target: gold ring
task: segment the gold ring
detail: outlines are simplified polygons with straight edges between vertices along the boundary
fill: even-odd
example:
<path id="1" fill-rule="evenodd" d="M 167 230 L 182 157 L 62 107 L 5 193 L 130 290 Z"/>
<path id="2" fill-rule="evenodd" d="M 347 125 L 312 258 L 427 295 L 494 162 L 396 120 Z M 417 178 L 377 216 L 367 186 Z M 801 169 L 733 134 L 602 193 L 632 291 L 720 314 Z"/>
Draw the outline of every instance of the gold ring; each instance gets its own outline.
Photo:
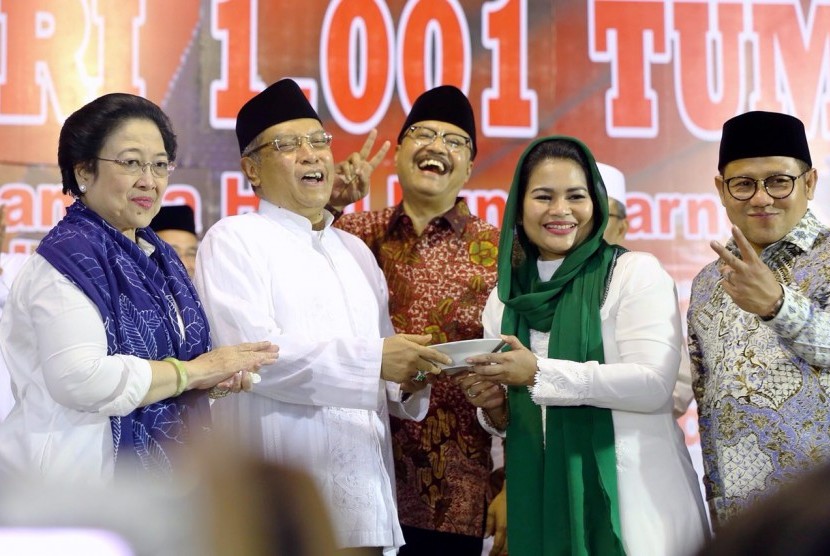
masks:
<path id="1" fill-rule="evenodd" d="M 474 397 L 474 393 L 472 390 L 472 388 L 467 388 L 466 393 L 468 397 L 472 398 Z"/>

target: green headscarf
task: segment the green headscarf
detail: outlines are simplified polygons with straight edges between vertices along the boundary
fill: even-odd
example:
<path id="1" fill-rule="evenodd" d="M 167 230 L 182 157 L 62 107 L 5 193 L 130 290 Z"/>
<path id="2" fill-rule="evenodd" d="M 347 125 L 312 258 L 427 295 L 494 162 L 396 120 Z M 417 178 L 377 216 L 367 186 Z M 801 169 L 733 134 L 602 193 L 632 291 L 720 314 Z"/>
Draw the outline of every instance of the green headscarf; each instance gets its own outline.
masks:
<path id="1" fill-rule="evenodd" d="M 503 333 L 515 335 L 528 347 L 530 330 L 551 331 L 547 357 L 579 362 L 594 361 L 604 363 L 600 310 L 614 261 L 623 248 L 609 246 L 602 238 L 608 219 L 607 194 L 592 154 L 582 142 L 571 137 L 555 136 L 535 140 L 523 153 L 518 163 L 506 206 L 499 248 L 498 297 L 505 305 L 501 329 Z M 543 442 L 541 409 L 531 400 L 527 387 L 509 387 L 510 424 L 507 429 L 506 468 L 508 487 L 508 534 L 510 553 L 517 556 L 540 555 L 593 555 L 610 556 L 623 554 L 619 513 L 613 420 L 610 410 L 587 406 L 546 408 L 545 438 Z M 523 201 L 520 183 L 525 159 L 541 142 L 568 141 L 584 153 L 591 173 L 587 182 L 594 207 L 594 228 L 590 235 L 567 255 L 550 280 L 541 282 L 537 267 L 538 249 L 516 225 Z M 511 260 L 516 246 L 525 252 L 524 260 L 514 265 Z"/>

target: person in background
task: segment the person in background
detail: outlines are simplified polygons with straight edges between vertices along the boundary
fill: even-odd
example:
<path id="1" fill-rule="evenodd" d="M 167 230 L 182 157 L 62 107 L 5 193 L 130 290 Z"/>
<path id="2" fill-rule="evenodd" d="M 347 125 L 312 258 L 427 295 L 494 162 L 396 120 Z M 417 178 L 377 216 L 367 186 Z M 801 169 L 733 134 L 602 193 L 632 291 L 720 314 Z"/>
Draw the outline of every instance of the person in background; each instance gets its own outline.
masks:
<path id="1" fill-rule="evenodd" d="M 485 336 L 506 339 L 508 351 L 469 358 L 472 373 L 457 376 L 470 401 L 481 408 L 481 424 L 506 438 L 507 539 L 510 554 L 647 555 L 684 556 L 699 548 L 709 533 L 699 485 L 681 433 L 672 415 L 672 391 L 678 371 L 683 336 L 674 282 L 652 255 L 608 245 L 602 238 L 609 213 L 605 188 L 590 150 L 576 138 L 555 136 L 534 140 L 520 157 L 506 206 L 499 249 L 499 281 L 483 312 Z"/>
<path id="2" fill-rule="evenodd" d="M 13 282 L 29 255 L 2 251 L 0 255 L 0 316 L 1 316 Z M 4 359 L 0 356 L 0 423 L 4 420 L 14 405 L 14 398 L 11 388 L 9 372 Z M 0 205 L 0 251 L 5 246 L 6 236 L 6 205 Z"/>
<path id="3" fill-rule="evenodd" d="M 280 344 L 280 358 L 248 395 L 220 399 L 211 409 L 247 447 L 275 462 L 307 469 L 312 475 L 331 514 L 338 547 L 345 553 L 392 554 L 404 541 L 398 521 L 389 415 L 422 419 L 428 409 L 430 389 L 426 376 L 439 372 L 438 363 L 450 363 L 450 358 L 428 347 L 430 336 L 395 335 L 389 318 L 386 282 L 370 250 L 357 238 L 331 226 L 334 217 L 325 209 L 336 177 L 329 135 L 297 83 L 283 78 L 250 99 L 238 112 L 236 127 L 242 169 L 260 200 L 259 211 L 222 219 L 207 230 L 197 256 L 196 286 L 203 298 L 216 343 L 224 345 L 262 336 Z M 344 171 L 351 171 L 360 166 L 352 156 Z"/>
<path id="4" fill-rule="evenodd" d="M 90 102 L 66 118 L 60 133 L 57 155 L 65 192 L 76 197 L 63 219 L 47 234 L 17 276 L 0 320 L 0 346 L 11 376 L 16 405 L 0 427 L 0 476 L 32 475 L 51 481 L 108 482 L 114 477 L 172 474 L 184 446 L 208 425 L 208 390 L 215 387 L 237 391 L 250 387 L 252 372 L 277 360 L 277 347 L 266 341 L 211 349 L 207 320 L 191 283 L 171 248 L 146 227 L 157 212 L 176 158 L 177 142 L 169 120 L 159 107 L 142 97 L 114 92 Z"/>
<path id="5" fill-rule="evenodd" d="M 626 183 L 624 174 L 618 169 L 610 165 L 598 162 L 597 165 L 608 194 L 609 220 L 603 236 L 607 243 L 621 245 L 629 228 L 626 205 Z"/>
<path id="6" fill-rule="evenodd" d="M 481 315 L 488 293 L 495 286 L 498 229 L 470 213 L 467 203 L 458 194 L 470 178 L 477 149 L 475 117 L 469 100 L 458 88 L 447 85 L 428 90 L 417 98 L 398 135 L 395 162 L 403 197 L 401 204 L 376 212 L 363 212 L 344 215 L 334 225 L 360 237 L 370 248 L 389 283 L 390 311 L 397 333 L 432 335 L 433 342 L 440 343 L 482 338 Z M 399 513 L 406 543 L 399 554 L 424 554 L 481 555 L 489 490 L 489 478 L 492 470 L 491 435 L 477 424 L 475 408 L 464 402 L 464 393 L 447 377 L 441 374 L 433 386 L 427 418 L 418 422 L 393 419 L 393 436 Z"/>
<path id="7" fill-rule="evenodd" d="M 167 205 L 161 207 L 158 214 L 151 221 L 150 226 L 160 238 L 172 247 L 184 265 L 190 278 L 194 278 L 195 264 L 199 241 L 196 231 L 195 220 L 193 209 L 188 205 Z"/>
<path id="8" fill-rule="evenodd" d="M 792 115 L 754 110 L 731 118 L 723 126 L 715 186 L 732 225 L 732 238 L 724 245 L 714 241 L 710 245 L 719 258 L 706 266 L 693 280 L 688 315 L 689 346 L 694 392 L 697 401 L 707 497 L 716 529 L 757 501 L 804 472 L 826 462 L 830 453 L 830 429 L 827 425 L 830 390 L 830 310 L 830 230 L 808 209 L 818 183 L 803 123 Z"/>

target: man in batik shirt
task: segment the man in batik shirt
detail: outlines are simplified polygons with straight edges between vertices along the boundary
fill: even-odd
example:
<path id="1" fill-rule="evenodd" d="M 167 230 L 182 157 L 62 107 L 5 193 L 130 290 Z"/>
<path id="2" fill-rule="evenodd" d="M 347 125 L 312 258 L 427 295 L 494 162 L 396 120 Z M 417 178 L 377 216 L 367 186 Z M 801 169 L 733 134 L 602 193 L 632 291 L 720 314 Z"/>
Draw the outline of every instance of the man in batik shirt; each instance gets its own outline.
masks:
<path id="1" fill-rule="evenodd" d="M 715 524 L 721 524 L 783 483 L 828 459 L 830 448 L 830 422 L 828 418 L 830 387 L 830 312 L 826 311 L 830 292 L 830 231 L 807 209 L 817 182 L 802 121 L 788 115 L 766 112 L 750 112 L 728 120 L 723 128 L 716 186 L 733 228 L 732 237 L 724 247 L 713 241 L 712 247 L 720 259 L 706 266 L 693 282 L 688 318 L 689 340 L 694 389 L 700 412 L 700 426 L 707 494 Z"/>
<path id="2" fill-rule="evenodd" d="M 442 86 L 426 92 L 417 99 L 398 136 L 395 163 L 403 195 L 402 204 L 377 212 L 364 212 L 341 216 L 335 225 L 362 238 L 373 251 L 388 281 L 390 300 L 390 313 L 397 333 L 431 334 L 435 343 L 482 338 L 481 313 L 490 290 L 495 287 L 498 229 L 473 215 L 458 194 L 470 177 L 476 152 L 476 130 L 473 110 L 466 96 L 454 86 Z M 446 376 L 440 375 L 433 387 L 428 415 L 420 424 L 393 419 L 393 441 L 399 512 L 406 543 L 399 554 L 435 554 L 480 555 L 489 490 L 491 437 L 477 423 L 475 408 L 465 400 L 465 393 Z"/>

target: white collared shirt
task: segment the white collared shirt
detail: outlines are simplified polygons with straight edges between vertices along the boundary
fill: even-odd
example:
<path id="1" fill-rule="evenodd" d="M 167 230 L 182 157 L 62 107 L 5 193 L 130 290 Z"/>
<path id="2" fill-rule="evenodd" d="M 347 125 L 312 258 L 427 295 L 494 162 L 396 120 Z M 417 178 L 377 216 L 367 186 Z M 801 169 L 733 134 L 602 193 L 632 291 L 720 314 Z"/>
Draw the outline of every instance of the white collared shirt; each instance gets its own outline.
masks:
<path id="1" fill-rule="evenodd" d="M 395 501 L 389 413 L 422 419 L 428 408 L 429 388 L 409 398 L 405 404 L 400 403 L 400 387 L 380 379 L 383 338 L 394 334 L 388 314 L 386 282 L 373 256 L 362 241 L 347 233 L 330 227 L 330 214 L 325 229 L 315 232 L 306 218 L 262 201 L 258 212 L 224 218 L 206 233 L 198 254 L 195 282 L 209 319 L 215 345 L 268 340 L 280 346 L 278 362 L 260 371 L 262 379 L 251 393 L 224 398 L 213 405 L 214 427 L 227 423 L 241 440 L 275 462 L 301 467 L 313 476 L 331 515 L 338 543 L 342 547 L 374 546 L 397 547 L 403 543 Z"/>

